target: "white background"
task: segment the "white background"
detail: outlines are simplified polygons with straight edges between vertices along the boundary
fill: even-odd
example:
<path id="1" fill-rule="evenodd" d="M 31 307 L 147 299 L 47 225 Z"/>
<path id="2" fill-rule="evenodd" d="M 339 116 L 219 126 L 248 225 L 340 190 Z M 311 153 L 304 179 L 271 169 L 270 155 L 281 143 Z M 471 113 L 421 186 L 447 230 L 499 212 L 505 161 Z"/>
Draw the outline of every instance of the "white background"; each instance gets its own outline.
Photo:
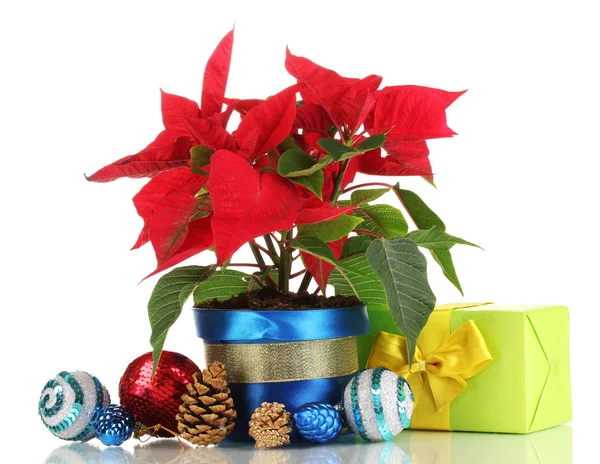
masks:
<path id="1" fill-rule="evenodd" d="M 235 41 L 228 96 L 263 97 L 293 83 L 284 67 L 285 47 L 349 77 L 383 74 L 384 85 L 417 84 L 453 90 L 470 89 L 448 111 L 449 126 L 461 135 L 430 143 L 438 190 L 419 179 L 401 179 L 402 185 L 416 190 L 445 221 L 449 232 L 481 245 L 486 251 L 455 247 L 454 256 L 467 301 L 491 300 L 500 303 L 559 303 L 571 308 L 575 462 L 586 462 L 598 429 L 597 363 L 599 326 L 598 175 L 599 90 L 597 17 L 593 1 L 411 2 L 304 1 L 300 2 L 110 2 L 3 2 L 0 11 L 0 162 L 2 270 L 1 343 L 2 440 L 4 453 L 31 457 L 7 462 L 41 462 L 60 442 L 45 431 L 35 412 L 43 383 L 61 370 L 88 370 L 105 382 L 116 401 L 119 378 L 130 360 L 149 350 L 146 304 L 156 279 L 137 284 L 156 265 L 151 247 L 129 253 L 141 226 L 130 199 L 145 182 L 126 179 L 107 185 L 87 183 L 83 175 L 144 147 L 161 129 L 158 88 L 199 100 L 204 63 L 222 36 L 236 23 Z M 201 364 L 200 342 L 195 338 L 190 311 L 186 311 L 168 338 L 166 349 L 182 352 Z M 459 294 L 433 265 L 429 276 L 440 303 L 461 300 Z M 38 444 L 23 448 L 24 439 Z"/>

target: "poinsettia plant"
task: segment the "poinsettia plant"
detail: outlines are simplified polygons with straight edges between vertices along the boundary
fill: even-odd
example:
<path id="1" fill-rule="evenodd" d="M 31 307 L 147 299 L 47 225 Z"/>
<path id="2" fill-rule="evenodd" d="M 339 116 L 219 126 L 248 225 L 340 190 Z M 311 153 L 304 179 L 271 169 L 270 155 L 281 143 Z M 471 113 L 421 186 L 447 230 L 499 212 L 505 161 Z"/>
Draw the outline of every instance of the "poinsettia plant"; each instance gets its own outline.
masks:
<path id="1" fill-rule="evenodd" d="M 399 328 L 407 338 L 411 357 L 419 334 L 436 302 L 427 280 L 426 260 L 419 247 L 429 250 L 449 280 L 461 291 L 450 253 L 452 245 L 470 243 L 448 234 L 441 219 L 413 192 L 387 182 L 353 183 L 357 172 L 379 176 L 420 176 L 433 184 L 433 177 L 426 140 L 455 135 L 446 122 L 446 110 L 462 93 L 411 85 L 380 87 L 382 77 L 373 75 L 361 79 L 343 77 L 287 50 L 285 68 L 298 82 L 264 99 L 225 98 L 233 42 L 233 30 L 222 39 L 206 65 L 200 105 L 191 100 L 161 91 L 162 117 L 165 129 L 142 152 L 117 160 L 87 178 L 93 182 L 106 182 L 121 178 L 151 178 L 132 200 L 144 223 L 134 249 L 151 242 L 158 262 L 153 276 L 205 251 L 212 257 L 209 265 L 190 265 L 174 269 L 159 278 L 149 303 L 153 347 L 157 363 L 168 331 L 191 294 L 196 304 L 266 287 L 288 294 L 291 281 L 298 278 L 297 292 L 306 292 L 313 279 L 323 294 L 330 283 L 338 293 L 356 294 L 365 303 L 386 303 Z M 236 263 L 232 256 L 243 246 L 250 247 L 256 263 Z M 391 191 L 401 207 L 371 203 Z M 232 131 L 229 122 L 233 111 L 240 115 L 239 125 Z M 291 264 L 303 262 L 303 269 L 293 272 Z M 410 218 L 417 228 L 410 232 L 406 217 Z M 255 272 L 243 272 L 235 269 L 254 267 Z"/>

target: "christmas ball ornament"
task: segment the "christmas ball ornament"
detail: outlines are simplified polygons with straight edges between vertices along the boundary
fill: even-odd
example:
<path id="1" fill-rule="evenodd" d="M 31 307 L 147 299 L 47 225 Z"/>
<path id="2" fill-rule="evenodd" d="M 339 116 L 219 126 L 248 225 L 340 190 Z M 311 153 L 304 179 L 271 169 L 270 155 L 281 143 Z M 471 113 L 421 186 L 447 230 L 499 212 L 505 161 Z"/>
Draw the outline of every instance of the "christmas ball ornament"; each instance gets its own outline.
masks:
<path id="1" fill-rule="evenodd" d="M 344 413 L 348 425 L 353 432 L 358 434 L 365 440 L 372 441 L 389 440 L 409 426 L 414 404 L 414 397 L 407 381 L 384 367 L 379 367 L 374 369 L 368 369 L 356 374 L 344 389 L 343 400 Z"/>
<path id="2" fill-rule="evenodd" d="M 94 437 L 93 420 L 96 412 L 110 403 L 109 393 L 97 378 L 86 372 L 80 371 L 67 372 L 63 371 L 47 382 L 42 391 L 38 406 L 39 415 L 49 431 L 61 439 L 76 441 L 87 441 Z"/>
<path id="3" fill-rule="evenodd" d="M 118 446 L 131 437 L 135 425 L 133 415 L 121 405 L 112 404 L 100 410 L 97 415 L 94 422 L 94 428 L 97 437 L 104 445 L 111 446 Z"/>
<path id="4" fill-rule="evenodd" d="M 192 379 L 192 375 L 200 370 L 196 364 L 184 355 L 175 352 L 163 351 L 153 380 L 152 378 L 153 362 L 151 351 L 137 358 L 129 364 L 120 381 L 119 388 L 120 402 L 128 411 L 132 413 L 136 421 L 147 427 L 152 427 L 160 423 L 164 428 L 177 431 L 177 423 L 176 416 L 179 411 L 180 398 L 187 390 L 186 386 Z M 156 435 L 163 437 L 172 437 L 173 435 L 161 428 Z"/>
<path id="5" fill-rule="evenodd" d="M 340 435 L 342 428 L 342 417 L 340 413 L 334 406 L 324 403 L 310 403 L 301 407 L 293 416 L 296 429 L 304 439 L 312 443 L 323 444 L 328 442 L 336 438 Z"/>

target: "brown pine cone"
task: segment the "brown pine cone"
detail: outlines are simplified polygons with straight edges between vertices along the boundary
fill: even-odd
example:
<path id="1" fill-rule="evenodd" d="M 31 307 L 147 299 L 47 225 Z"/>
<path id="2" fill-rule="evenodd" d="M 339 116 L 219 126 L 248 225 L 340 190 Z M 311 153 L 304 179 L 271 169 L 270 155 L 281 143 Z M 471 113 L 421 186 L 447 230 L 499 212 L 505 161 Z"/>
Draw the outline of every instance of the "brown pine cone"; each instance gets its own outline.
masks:
<path id="1" fill-rule="evenodd" d="M 216 444 L 223 440 L 232 430 L 234 426 L 233 420 L 237 417 L 226 379 L 227 375 L 223 364 L 219 362 L 213 362 L 200 373 L 196 373 L 192 376 L 193 380 L 187 386 L 188 392 L 182 395 L 182 403 L 179 407 L 180 413 L 176 416 L 178 423 L 178 429 L 184 439 L 196 445 L 205 445 Z"/>
<path id="2" fill-rule="evenodd" d="M 261 407 L 255 409 L 249 423 L 249 433 L 256 441 L 255 448 L 269 448 L 278 447 L 290 443 L 291 421 L 291 414 L 285 410 L 285 405 L 276 402 L 272 403 L 263 402 Z"/>

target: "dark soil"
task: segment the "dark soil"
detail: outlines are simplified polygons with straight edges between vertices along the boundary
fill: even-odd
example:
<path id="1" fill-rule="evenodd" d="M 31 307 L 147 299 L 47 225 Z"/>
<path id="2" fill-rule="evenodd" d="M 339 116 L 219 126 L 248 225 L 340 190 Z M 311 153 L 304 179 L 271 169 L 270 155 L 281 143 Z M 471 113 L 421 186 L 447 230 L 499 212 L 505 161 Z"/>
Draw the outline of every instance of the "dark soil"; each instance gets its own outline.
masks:
<path id="1" fill-rule="evenodd" d="M 217 300 L 205 301 L 194 306 L 197 308 L 210 309 L 282 309 L 286 310 L 293 309 L 334 308 L 343 308 L 361 305 L 363 304 L 359 299 L 353 296 L 347 296 L 339 295 L 328 297 L 306 293 L 292 293 L 284 295 L 266 287 L 259 290 L 241 294 L 226 300 L 221 301 Z"/>

